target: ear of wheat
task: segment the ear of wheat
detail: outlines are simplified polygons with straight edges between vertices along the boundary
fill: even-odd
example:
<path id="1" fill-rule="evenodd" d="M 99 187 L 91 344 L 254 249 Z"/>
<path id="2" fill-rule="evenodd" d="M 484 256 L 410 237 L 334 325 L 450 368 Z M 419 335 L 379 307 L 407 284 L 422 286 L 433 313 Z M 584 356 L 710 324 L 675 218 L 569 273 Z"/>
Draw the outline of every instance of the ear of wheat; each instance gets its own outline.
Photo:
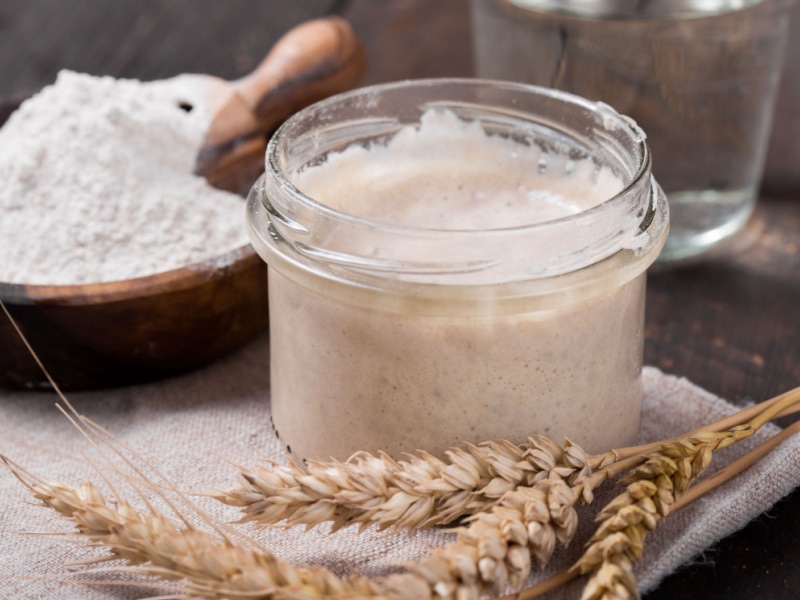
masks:
<path id="1" fill-rule="evenodd" d="M 638 595 L 632 569 L 641 554 L 646 534 L 681 503 L 681 496 L 708 465 L 715 451 L 750 435 L 770 419 L 799 409 L 800 387 L 679 439 L 589 457 L 570 442 L 563 448 L 544 437 L 531 438 L 526 448 L 503 442 L 492 442 L 449 453 L 449 464 L 424 453 L 400 463 L 383 456 L 358 455 L 351 463 L 314 463 L 309 472 L 274 465 L 264 484 L 244 473 L 246 487 L 216 496 L 226 503 L 245 507 L 245 519 L 265 523 L 284 521 L 312 526 L 327 519 L 337 528 L 354 523 L 403 528 L 428 527 L 468 515 L 467 524 L 457 530 L 456 541 L 401 573 L 376 582 L 356 575 L 341 579 L 322 567 L 294 567 L 264 550 L 237 546 L 217 528 L 216 535 L 196 529 L 183 517 L 181 527 L 154 511 L 142 512 L 122 500 L 110 504 L 90 482 L 78 488 L 38 480 L 4 457 L 0 459 L 42 503 L 74 522 L 80 535 L 111 550 L 108 560 L 125 560 L 141 573 L 184 582 L 184 597 L 246 599 L 378 598 L 400 600 L 437 597 L 465 600 L 510 584 L 517 588 L 525 582 L 533 556 L 541 565 L 548 561 L 557 543 L 568 544 L 577 526 L 576 502 L 591 502 L 594 489 L 608 478 L 627 472 L 620 481 L 627 488 L 598 515 L 601 524 L 580 561 L 568 572 L 514 596 L 519 600 L 530 599 L 580 573 L 590 573 L 583 599 L 624 600 Z M 709 480 L 696 497 L 750 465 L 756 458 L 745 457 Z M 774 444 L 800 430 L 797 422 L 754 454 L 762 457 Z M 72 421 L 79 429 L 89 421 L 77 414 L 48 374 L 48 379 L 77 419 Z M 362 478 L 360 464 L 374 470 Z"/>
<path id="2" fill-rule="evenodd" d="M 379 596 L 379 588 L 366 578 L 352 577 L 343 580 L 321 567 L 300 568 L 288 564 L 265 551 L 244 548 L 223 537 L 196 529 L 186 523 L 180 528 L 165 516 L 152 512 L 143 512 L 121 500 L 111 504 L 92 483 L 86 483 L 75 489 L 61 483 L 39 481 L 3 456 L 3 461 L 39 501 L 73 522 L 79 534 L 111 551 L 106 560 L 122 560 L 135 567 L 138 572 L 171 580 L 183 580 L 185 597 L 240 600 L 251 600 L 255 598 L 361 597 Z"/>
<path id="3" fill-rule="evenodd" d="M 92 483 L 86 483 L 75 489 L 61 483 L 36 481 L 18 466 L 3 458 L 4 462 L 42 503 L 72 521 L 80 535 L 110 550 L 107 560 L 124 560 L 139 573 L 182 582 L 184 597 L 239 600 L 259 598 L 383 598 L 387 600 L 409 600 L 423 598 L 477 599 L 484 592 L 496 592 L 508 583 L 521 588 L 530 570 L 531 548 L 536 551 L 541 562 L 546 562 L 557 541 L 568 542 L 578 522 L 572 506 L 580 494 L 561 477 L 554 474 L 529 488 L 522 487 L 509 493 L 491 512 L 476 515 L 475 521 L 459 529 L 457 541 L 445 548 L 437 550 L 421 562 L 410 565 L 407 573 L 393 575 L 378 581 L 352 576 L 341 580 L 322 567 L 299 568 L 288 564 L 269 553 L 240 547 L 225 538 L 185 525 L 180 528 L 162 514 L 140 511 L 124 501 L 109 503 Z"/>
<path id="4" fill-rule="evenodd" d="M 574 504 L 592 493 L 586 488 L 595 485 L 585 454 L 576 446 L 570 445 L 566 451 L 552 444 L 551 451 L 558 450 L 550 469 L 532 486 L 520 486 L 504 495 L 489 511 L 476 513 L 465 526 L 458 528 L 455 542 L 417 563 L 408 565 L 408 571 L 375 581 L 355 576 L 342 580 L 320 567 L 300 568 L 284 563 L 269 553 L 240 547 L 224 537 L 195 529 L 186 523 L 180 529 L 164 516 L 152 512 L 144 513 L 121 501 L 112 506 L 90 482 L 76 489 L 60 483 L 47 483 L 36 480 L 5 458 L 6 464 L 40 501 L 74 522 L 80 534 L 110 550 L 109 560 L 122 559 L 135 566 L 144 574 L 185 581 L 186 596 L 209 598 L 277 598 L 354 597 L 406 600 L 430 597 L 459 599 L 476 597 L 485 592 L 495 593 L 507 584 L 520 588 L 529 574 L 532 555 L 542 564 L 548 561 L 557 543 L 568 544 L 578 524 Z"/>
<path id="5" fill-rule="evenodd" d="M 421 561 L 407 566 L 408 574 L 395 577 L 390 583 L 397 588 L 410 578 L 424 581 L 436 597 L 457 599 L 478 597 L 487 593 L 496 593 L 507 585 L 519 590 L 523 586 L 531 570 L 532 556 L 541 566 L 547 563 L 558 543 L 567 545 L 574 535 L 578 522 L 575 506 L 578 501 L 591 499 L 591 489 L 604 478 L 592 476 L 586 454 L 575 445 L 569 443 L 564 450 L 549 441 L 547 451 L 550 456 L 549 467 L 531 486 L 518 485 L 482 511 L 472 514 L 463 526 L 456 529 L 456 541 L 434 552 Z"/>
<path id="6" fill-rule="evenodd" d="M 357 453 L 347 462 L 310 461 L 303 469 L 295 464 L 281 465 L 271 461 L 252 469 L 241 469 L 240 485 L 214 494 L 215 498 L 226 504 L 243 508 L 243 522 L 252 522 L 262 526 L 283 522 L 287 525 L 313 526 L 331 521 L 333 530 L 355 524 L 366 526 L 374 524 L 380 528 L 411 529 L 450 524 L 464 516 L 487 510 L 499 501 L 505 493 L 519 486 L 529 486 L 548 476 L 565 450 L 544 436 L 533 436 L 522 446 L 500 441 L 454 448 L 447 452 L 445 461 L 424 452 L 408 456 L 406 460 L 396 461 L 384 454 Z M 583 453 L 573 444 L 567 443 L 567 452 Z"/>
<path id="7" fill-rule="evenodd" d="M 617 449 L 595 456 L 586 456 L 579 447 L 567 440 L 563 448 L 545 436 L 533 436 L 520 446 L 502 440 L 450 449 L 443 460 L 424 452 L 406 456 L 406 460 L 396 461 L 384 454 L 357 453 L 347 461 L 310 461 L 304 468 L 293 464 L 283 465 L 268 460 L 253 468 L 240 467 L 240 484 L 211 495 L 222 503 L 242 508 L 242 521 L 264 526 L 276 524 L 314 526 L 330 521 L 333 530 L 352 525 L 363 527 L 375 525 L 382 529 L 415 529 L 451 524 L 464 517 L 490 509 L 508 492 L 520 486 L 530 486 L 547 477 L 557 466 L 558 457 L 564 452 L 584 455 L 588 469 L 614 476 L 641 463 L 648 454 L 659 449 L 664 441 L 628 448 Z M 799 391 L 794 390 L 703 427 L 706 432 L 728 430 L 770 409 L 772 418 L 795 403 Z M 773 406 L 784 406 L 775 413 Z"/>
<path id="8" fill-rule="evenodd" d="M 748 422 L 733 427 L 726 431 L 698 431 L 677 440 L 663 443 L 660 449 L 645 456 L 645 461 L 625 474 L 618 482 L 625 486 L 625 491 L 610 502 L 597 516 L 600 525 L 591 539 L 583 556 L 572 568 L 576 573 L 591 574 L 580 600 L 625 600 L 639 597 L 632 566 L 641 559 L 646 533 L 655 530 L 659 523 L 671 513 L 680 498 L 709 466 L 715 452 L 752 435 L 768 421 L 797 403 L 800 397 L 797 390 L 758 413 Z"/>

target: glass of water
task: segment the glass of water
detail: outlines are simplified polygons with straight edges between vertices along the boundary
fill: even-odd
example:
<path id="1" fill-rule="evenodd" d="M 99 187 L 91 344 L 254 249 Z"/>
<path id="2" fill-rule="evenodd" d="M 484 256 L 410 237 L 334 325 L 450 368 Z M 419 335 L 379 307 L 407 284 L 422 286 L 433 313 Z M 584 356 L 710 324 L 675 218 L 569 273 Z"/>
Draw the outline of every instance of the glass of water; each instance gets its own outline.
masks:
<path id="1" fill-rule="evenodd" d="M 559 89 L 608 104 L 637 121 L 647 135 L 654 161 L 654 173 L 669 197 L 672 218 L 670 234 L 659 262 L 678 261 L 698 257 L 740 231 L 755 207 L 771 129 L 772 117 L 784 56 L 792 0 L 471 0 L 477 76 L 526 82 Z"/>

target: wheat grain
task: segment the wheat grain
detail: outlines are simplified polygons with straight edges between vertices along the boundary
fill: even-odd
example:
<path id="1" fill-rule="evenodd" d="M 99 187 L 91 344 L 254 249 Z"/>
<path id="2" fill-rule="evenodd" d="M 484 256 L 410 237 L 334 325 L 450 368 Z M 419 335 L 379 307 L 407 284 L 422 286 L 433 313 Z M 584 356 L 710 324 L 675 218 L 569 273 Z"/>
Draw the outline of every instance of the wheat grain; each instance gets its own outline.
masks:
<path id="1" fill-rule="evenodd" d="M 640 559 L 647 532 L 654 530 L 660 521 L 672 511 L 680 498 L 709 465 L 715 452 L 752 435 L 771 419 L 790 410 L 794 410 L 800 399 L 800 387 L 761 405 L 757 412 L 750 409 L 745 412 L 750 420 L 721 431 L 713 430 L 698 430 L 684 437 L 662 443 L 658 451 L 645 455 L 645 461 L 620 479 L 621 484 L 627 486 L 625 492 L 615 498 L 596 517 L 601 524 L 589 542 L 586 552 L 572 569 L 582 574 L 592 573 L 580 600 L 625 600 L 639 596 L 631 566 Z M 619 468 L 620 462 L 611 468 Z"/>
<path id="2" fill-rule="evenodd" d="M 396 461 L 384 454 L 357 453 L 346 462 L 309 461 L 304 469 L 294 464 L 283 465 L 270 461 L 253 469 L 241 469 L 241 485 L 212 495 L 220 502 L 242 508 L 244 522 L 253 522 L 261 526 L 283 522 L 288 525 L 312 526 L 331 521 L 333 530 L 353 524 L 364 526 L 375 524 L 380 528 L 409 529 L 424 528 L 451 523 L 464 516 L 487 510 L 507 492 L 519 486 L 529 486 L 546 477 L 564 451 L 557 444 L 542 436 L 534 436 L 522 447 L 503 440 L 455 448 L 446 453 L 447 462 L 424 452 L 408 456 L 406 460 Z M 573 444 L 567 444 L 567 452 L 579 452 Z"/>
<path id="3" fill-rule="evenodd" d="M 544 436 L 532 436 L 522 447 L 504 440 L 454 448 L 446 453 L 446 461 L 421 451 L 398 462 L 384 454 L 355 453 L 347 462 L 310 460 L 303 468 L 291 462 L 285 466 L 269 459 L 252 469 L 240 467 L 240 484 L 211 495 L 220 502 L 241 508 L 243 515 L 241 522 L 252 522 L 259 526 L 277 524 L 315 526 L 329 521 L 333 531 L 355 524 L 365 527 L 374 524 L 381 529 L 415 529 L 450 524 L 463 517 L 488 510 L 506 493 L 520 486 L 530 486 L 549 475 L 562 452 L 573 452 L 583 457 L 586 469 L 598 471 L 608 469 L 611 476 L 638 465 L 647 454 L 659 448 L 664 442 L 638 447 L 617 449 L 595 456 L 588 456 L 576 445 L 567 440 L 564 448 Z"/>
<path id="4" fill-rule="evenodd" d="M 398 463 L 387 457 L 359 454 L 346 463 L 310 463 L 306 472 L 293 465 L 264 470 L 258 478 L 251 473 L 244 475 L 248 488 L 222 498 L 228 504 L 242 503 L 247 511 L 245 520 L 254 520 L 262 525 L 279 517 L 294 523 L 317 524 L 320 515 L 334 522 L 334 528 L 354 523 L 396 527 L 428 526 L 445 520 L 436 510 L 459 516 L 471 511 L 466 524 L 456 529 L 456 540 L 417 563 L 407 565 L 407 573 L 392 575 L 379 583 L 388 598 L 436 597 L 457 599 L 476 598 L 485 593 L 494 593 L 508 585 L 520 589 L 530 573 L 532 556 L 541 566 L 547 563 L 558 543 L 566 545 L 572 539 L 578 522 L 575 504 L 580 500 L 591 501 L 593 488 L 606 478 L 592 474 L 587 454 L 569 441 L 563 448 L 544 437 L 531 438 L 524 450 L 505 441 L 450 451 L 448 463 L 423 453 Z"/>
<path id="5" fill-rule="evenodd" d="M 40 502 L 73 521 L 80 535 L 110 550 L 110 554 L 102 560 L 122 560 L 136 567 L 138 573 L 183 581 L 185 597 L 239 600 L 278 598 L 294 599 L 338 596 L 369 597 L 380 596 L 380 587 L 365 578 L 353 576 L 342 580 L 322 567 L 294 567 L 265 551 L 243 548 L 222 537 L 196 529 L 185 523 L 180 529 L 171 520 L 160 514 L 142 512 L 122 500 L 110 504 L 92 483 L 84 483 L 76 489 L 60 483 L 38 481 L 3 456 L 3 461 Z"/>
<path id="6" fill-rule="evenodd" d="M 610 502 L 597 516 L 600 525 L 588 544 L 587 550 L 573 568 L 582 574 L 592 573 L 585 587 L 581 600 L 622 600 L 639 596 L 631 568 L 641 557 L 646 534 L 656 529 L 658 523 L 672 511 L 677 500 L 709 465 L 715 451 L 753 434 L 756 428 L 749 423 L 722 432 L 700 431 L 678 440 L 663 444 L 660 450 L 647 456 L 645 461 L 622 477 L 619 482 L 626 487 L 625 491 Z"/>
<path id="7" fill-rule="evenodd" d="M 348 463 L 311 463 L 307 473 L 293 465 L 242 473 L 245 486 L 217 495 L 218 500 L 245 508 L 245 519 L 264 524 L 281 521 L 311 525 L 331 520 L 335 528 L 355 523 L 401 528 L 428 527 L 471 514 L 467 525 L 458 529 L 456 542 L 409 566 L 408 571 L 376 582 L 355 575 L 341 580 L 322 567 L 300 568 L 287 564 L 266 551 L 235 546 L 218 528 L 216 536 L 194 528 L 183 518 L 183 528 L 155 512 L 143 513 L 121 500 L 110 504 L 91 483 L 76 488 L 36 480 L 4 457 L 0 458 L 37 498 L 75 523 L 80 534 L 112 551 L 107 560 L 125 560 L 142 573 L 182 581 L 186 597 L 245 599 L 262 598 L 382 598 L 388 600 L 437 597 L 464 600 L 509 584 L 519 588 L 528 576 L 532 555 L 541 565 L 548 561 L 557 543 L 568 544 L 577 526 L 576 502 L 591 502 L 594 489 L 606 479 L 634 467 L 621 481 L 627 489 L 598 515 L 602 523 L 581 560 L 572 570 L 536 587 L 541 591 L 563 583 L 577 573 L 593 573 L 584 591 L 583 599 L 623 600 L 638 595 L 632 570 L 642 551 L 645 535 L 678 505 L 677 501 L 710 462 L 714 451 L 747 437 L 775 416 L 795 411 L 800 388 L 718 423 L 714 431 L 698 431 L 686 437 L 662 443 L 656 453 L 648 453 L 652 445 L 588 457 L 579 447 L 568 443 L 564 449 L 544 437 L 533 438 L 522 448 L 506 442 L 493 442 L 451 451 L 448 463 L 423 453 L 400 462 L 359 453 Z M 717 430 L 741 422 L 745 413 L 750 421 L 721 432 Z"/>
<path id="8" fill-rule="evenodd" d="M 187 524 L 179 528 L 170 520 L 156 512 L 143 513 L 124 501 L 108 502 L 93 484 L 87 482 L 76 489 L 60 483 L 32 482 L 29 474 L 2 458 L 41 503 L 73 521 L 79 534 L 96 544 L 108 548 L 111 552 L 104 560 L 122 560 L 136 567 L 135 572 L 171 580 L 181 580 L 183 597 L 238 600 L 261 598 L 309 599 L 314 598 L 371 598 L 391 600 L 408 600 L 422 598 L 476 599 L 482 592 L 495 592 L 508 583 L 516 587 L 522 586 L 530 570 L 530 548 L 541 548 L 550 553 L 557 540 L 567 543 L 573 534 L 577 520 L 571 506 L 582 494 L 554 472 L 530 488 L 523 487 L 508 494 L 488 513 L 481 513 L 474 523 L 460 529 L 457 541 L 420 562 L 410 565 L 407 573 L 393 575 L 379 581 L 353 576 L 341 580 L 322 567 L 300 568 L 287 564 L 269 553 L 240 547 L 228 540 L 194 528 Z M 538 555 L 542 562 L 550 556 Z"/>
<path id="9" fill-rule="evenodd" d="M 179 528 L 160 515 L 141 513 L 122 501 L 112 507 L 90 483 L 76 490 L 60 484 L 31 483 L 21 470 L 4 460 L 41 501 L 74 521 L 82 535 L 111 549 L 110 559 L 125 559 L 145 574 L 183 580 L 186 597 L 219 598 L 382 598 L 389 600 L 437 597 L 459 599 L 476 598 L 484 592 L 494 593 L 507 584 L 520 588 L 530 571 L 532 556 L 543 565 L 557 543 L 568 544 L 578 521 L 573 506 L 580 500 L 591 502 L 593 490 L 626 461 L 593 473 L 589 467 L 591 460 L 577 446 L 569 444 L 562 450 L 550 443 L 551 467 L 531 486 L 518 486 L 457 530 L 456 542 L 434 552 L 430 557 L 408 567 L 408 572 L 374 582 L 357 576 L 341 580 L 320 567 L 296 568 L 267 553 L 246 549 L 187 526 Z M 627 491 L 602 511 L 602 524 L 577 569 L 594 573 L 585 588 L 584 599 L 624 600 L 637 594 L 631 570 L 640 556 L 646 534 L 675 507 L 675 500 L 706 467 L 715 451 L 753 433 L 760 424 L 752 422 L 725 432 L 701 432 L 665 444 L 621 480 Z"/>
<path id="10" fill-rule="evenodd" d="M 553 462 L 531 486 L 519 486 L 507 492 L 489 508 L 471 516 L 465 525 L 456 529 L 456 541 L 434 552 L 422 561 L 407 566 L 408 574 L 396 576 L 394 586 L 399 587 L 412 580 L 417 585 L 423 580 L 437 597 L 457 599 L 476 598 L 485 593 L 495 593 L 507 585 L 520 590 L 530 573 L 532 557 L 541 565 L 547 564 L 557 544 L 567 545 L 574 535 L 578 522 L 575 506 L 580 501 L 591 501 L 593 489 L 607 477 L 604 473 L 593 474 L 588 466 L 588 457 L 579 447 L 568 443 L 563 450 L 551 442 L 547 446 Z"/>

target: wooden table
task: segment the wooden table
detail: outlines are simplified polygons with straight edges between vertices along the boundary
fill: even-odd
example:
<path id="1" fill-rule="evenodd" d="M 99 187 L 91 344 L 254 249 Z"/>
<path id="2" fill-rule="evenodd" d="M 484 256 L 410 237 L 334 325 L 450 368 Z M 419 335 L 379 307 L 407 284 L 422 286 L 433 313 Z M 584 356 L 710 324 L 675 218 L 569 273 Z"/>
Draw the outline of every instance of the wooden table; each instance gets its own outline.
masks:
<path id="1" fill-rule="evenodd" d="M 64 2 L 0 0 L 0 107 L 12 105 L 53 80 L 58 69 L 67 68 L 97 74 L 154 79 L 184 72 L 200 72 L 233 79 L 250 71 L 284 30 L 306 18 L 332 12 L 349 18 L 366 45 L 372 63 L 365 83 L 429 76 L 468 76 L 472 74 L 468 0 L 302 0 L 225 0 L 166 0 L 143 3 L 78 0 Z M 768 197 L 763 198 L 752 221 L 725 254 L 696 265 L 653 274 L 648 286 L 646 362 L 686 378 L 735 403 L 765 399 L 800 384 L 800 142 L 795 107 L 800 105 L 798 78 L 785 84 L 777 112 L 782 124 L 775 136 L 767 170 Z M 700 564 L 681 569 L 648 596 L 646 600 L 800 598 L 800 491 L 796 491 L 770 511 L 710 550 Z M 791 45 L 789 64 L 800 61 L 800 44 Z"/>

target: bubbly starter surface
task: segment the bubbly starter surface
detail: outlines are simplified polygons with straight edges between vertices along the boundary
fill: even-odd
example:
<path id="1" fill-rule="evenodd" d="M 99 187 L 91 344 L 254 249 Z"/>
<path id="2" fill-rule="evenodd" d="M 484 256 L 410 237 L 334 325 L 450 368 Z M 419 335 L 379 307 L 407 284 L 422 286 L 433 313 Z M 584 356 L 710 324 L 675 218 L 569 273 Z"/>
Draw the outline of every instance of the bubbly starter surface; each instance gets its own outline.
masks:
<path id="1" fill-rule="evenodd" d="M 420 129 L 405 127 L 385 146 L 351 146 L 346 151 L 329 155 L 326 163 L 299 173 L 294 182 L 300 190 L 325 205 L 345 213 L 375 221 L 433 229 L 474 230 L 514 227 L 557 219 L 589 208 L 621 191 L 622 183 L 608 168 L 599 169 L 589 160 L 571 161 L 561 156 L 543 153 L 539 147 L 523 145 L 502 137 L 486 135 L 479 122 L 465 123 L 450 112 L 428 112 L 423 115 Z"/>

